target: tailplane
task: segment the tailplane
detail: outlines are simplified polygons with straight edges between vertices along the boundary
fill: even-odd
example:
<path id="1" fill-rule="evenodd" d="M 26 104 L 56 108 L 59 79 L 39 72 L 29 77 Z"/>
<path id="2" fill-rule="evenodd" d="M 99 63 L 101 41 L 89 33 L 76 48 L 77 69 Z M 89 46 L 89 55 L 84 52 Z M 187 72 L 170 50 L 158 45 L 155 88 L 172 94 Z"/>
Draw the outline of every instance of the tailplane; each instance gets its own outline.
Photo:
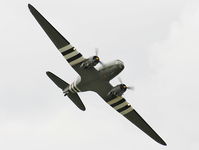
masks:
<path id="1" fill-rule="evenodd" d="M 57 76 L 50 72 L 46 72 L 47 76 L 60 88 L 63 90 L 69 86 L 70 85 Z"/>
<path id="2" fill-rule="evenodd" d="M 86 111 L 86 109 L 83 103 L 77 93 L 73 93 L 68 90 L 67 90 L 69 86 L 69 84 L 64 81 L 60 78 L 54 74 L 48 71 L 47 73 L 46 71 L 47 76 L 65 93 L 67 92 L 68 93 L 64 95 L 66 96 L 67 95 L 78 108 L 84 111 L 85 109 Z"/>

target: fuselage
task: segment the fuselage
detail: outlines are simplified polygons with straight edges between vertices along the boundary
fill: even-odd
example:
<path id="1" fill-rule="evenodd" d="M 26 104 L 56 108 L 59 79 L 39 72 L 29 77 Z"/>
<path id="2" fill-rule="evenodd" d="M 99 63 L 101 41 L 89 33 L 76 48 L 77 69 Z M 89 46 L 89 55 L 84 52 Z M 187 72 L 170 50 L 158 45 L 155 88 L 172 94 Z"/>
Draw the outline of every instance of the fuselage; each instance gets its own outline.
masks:
<path id="1" fill-rule="evenodd" d="M 68 89 L 69 91 L 74 93 L 88 91 L 96 91 L 98 89 L 97 85 L 99 85 L 104 82 L 108 82 L 114 78 L 116 76 L 124 69 L 124 65 L 122 61 L 118 60 L 114 60 L 116 61 L 113 61 L 100 67 L 97 69 L 97 73 L 89 74 L 88 75 L 88 76 L 83 78 L 80 76 L 78 77 L 76 81 L 69 85 Z"/>

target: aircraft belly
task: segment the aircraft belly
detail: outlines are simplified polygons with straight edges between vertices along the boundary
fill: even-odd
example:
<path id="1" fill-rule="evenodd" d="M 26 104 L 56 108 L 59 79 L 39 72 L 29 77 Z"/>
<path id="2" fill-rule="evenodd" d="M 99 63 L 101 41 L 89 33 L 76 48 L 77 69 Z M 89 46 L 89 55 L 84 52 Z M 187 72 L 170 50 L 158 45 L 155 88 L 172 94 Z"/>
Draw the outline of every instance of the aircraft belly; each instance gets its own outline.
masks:
<path id="1" fill-rule="evenodd" d="M 87 77 L 81 77 L 81 80 L 78 84 L 77 82 L 77 87 L 79 88 L 81 92 L 88 91 L 98 91 L 100 89 L 104 88 L 103 83 L 106 82 L 103 78 L 101 78 L 100 74 L 95 72 L 90 72 L 85 76 Z"/>

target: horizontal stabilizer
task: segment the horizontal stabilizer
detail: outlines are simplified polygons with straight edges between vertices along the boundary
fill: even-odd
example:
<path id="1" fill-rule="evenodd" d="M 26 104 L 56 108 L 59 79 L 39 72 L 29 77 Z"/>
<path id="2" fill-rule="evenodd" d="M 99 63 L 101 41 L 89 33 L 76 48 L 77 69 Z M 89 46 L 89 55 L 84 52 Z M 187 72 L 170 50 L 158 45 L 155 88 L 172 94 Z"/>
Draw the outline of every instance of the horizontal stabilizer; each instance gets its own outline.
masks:
<path id="1" fill-rule="evenodd" d="M 86 109 L 83 103 L 77 93 L 70 93 L 67 95 L 78 108 L 84 111 L 86 110 Z"/>
<path id="2" fill-rule="evenodd" d="M 63 90 L 68 86 L 70 85 L 64 81 L 57 76 L 52 73 L 48 71 L 47 73 L 46 71 L 47 76 L 60 88 Z"/>
<path id="3" fill-rule="evenodd" d="M 47 73 L 46 71 L 47 76 L 60 88 L 63 90 L 64 90 L 70 85 L 64 81 L 60 78 L 54 74 L 48 71 Z M 76 106 L 80 109 L 84 111 L 86 110 L 86 109 L 83 103 L 77 93 L 73 93 L 69 92 L 67 95 Z"/>

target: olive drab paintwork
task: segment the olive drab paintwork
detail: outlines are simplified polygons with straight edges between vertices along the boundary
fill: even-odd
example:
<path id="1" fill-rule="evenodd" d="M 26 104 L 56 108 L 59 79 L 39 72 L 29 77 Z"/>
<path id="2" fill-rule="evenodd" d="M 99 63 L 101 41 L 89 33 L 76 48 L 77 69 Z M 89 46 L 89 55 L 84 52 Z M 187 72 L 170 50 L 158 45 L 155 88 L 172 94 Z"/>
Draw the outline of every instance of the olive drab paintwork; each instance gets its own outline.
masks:
<path id="1" fill-rule="evenodd" d="M 84 58 L 82 54 L 78 51 L 43 17 L 32 5 L 28 4 L 30 11 L 40 25 L 54 44 L 61 54 L 71 66 L 79 75 L 76 81 L 70 84 L 67 83 L 63 80 L 57 76 L 50 72 L 47 72 L 48 77 L 62 90 L 63 94 L 68 96 L 73 102 L 76 106 L 82 110 L 85 110 L 85 107 L 77 93 L 87 91 L 93 91 L 103 98 L 105 102 L 122 115 L 139 128 L 149 136 L 162 145 L 167 145 L 164 141 L 144 120 L 136 111 L 125 99 L 122 95 L 128 87 L 124 83 L 114 87 L 108 82 L 117 75 L 124 69 L 124 65 L 122 61 L 118 60 L 111 62 L 112 63 L 102 65 L 98 70 L 94 66 L 101 61 L 98 56 L 93 56 L 89 58 Z"/>

